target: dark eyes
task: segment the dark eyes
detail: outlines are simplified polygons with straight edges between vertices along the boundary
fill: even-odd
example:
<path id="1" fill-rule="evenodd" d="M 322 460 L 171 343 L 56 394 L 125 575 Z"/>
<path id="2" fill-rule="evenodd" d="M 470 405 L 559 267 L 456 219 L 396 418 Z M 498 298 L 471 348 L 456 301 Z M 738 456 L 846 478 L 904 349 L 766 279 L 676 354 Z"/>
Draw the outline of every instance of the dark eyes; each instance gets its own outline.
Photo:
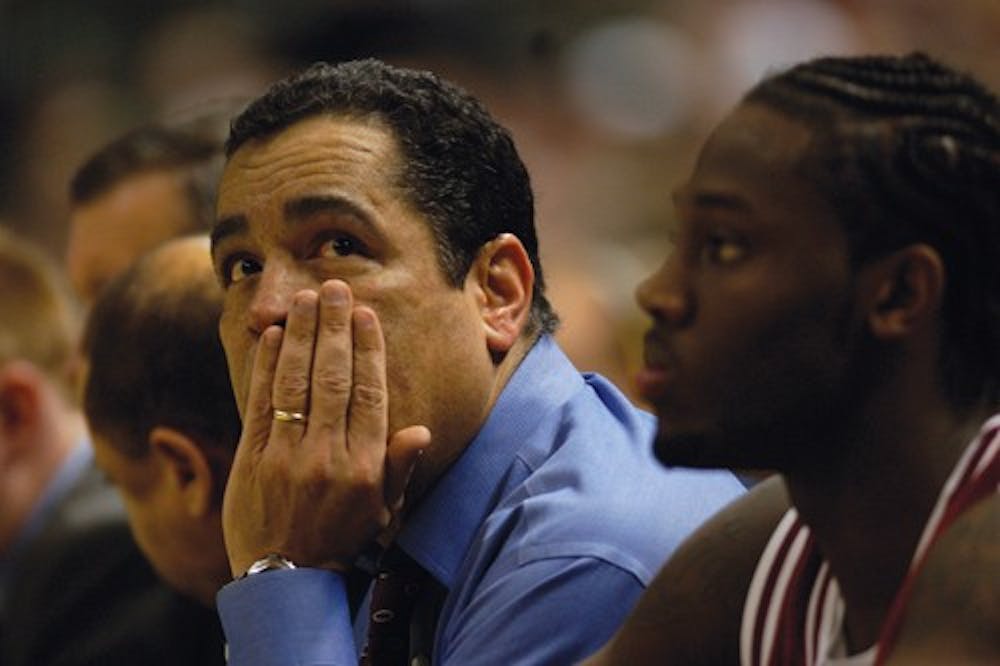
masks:
<path id="1" fill-rule="evenodd" d="M 224 277 L 227 285 L 239 282 L 250 275 L 260 272 L 263 269 L 261 263 L 252 257 L 237 257 L 227 263 L 227 267 L 224 272 Z"/>
<path id="2" fill-rule="evenodd" d="M 321 258 L 332 258 L 366 254 L 366 248 L 360 241 L 351 235 L 337 234 L 320 241 L 311 256 Z M 235 284 L 254 274 L 263 271 L 263 263 L 252 255 L 238 254 L 224 261 L 221 272 L 225 286 Z"/>
<path id="3" fill-rule="evenodd" d="M 735 263 L 741 260 L 746 256 L 747 250 L 746 244 L 740 239 L 726 234 L 714 234 L 707 237 L 704 242 L 702 250 L 704 258 L 715 264 L 726 265 Z"/>
<path id="4" fill-rule="evenodd" d="M 351 236 L 345 235 L 338 235 L 324 241 L 319 247 L 318 255 L 327 257 L 332 255 L 343 256 L 362 253 L 364 249 L 362 245 L 358 240 Z"/>

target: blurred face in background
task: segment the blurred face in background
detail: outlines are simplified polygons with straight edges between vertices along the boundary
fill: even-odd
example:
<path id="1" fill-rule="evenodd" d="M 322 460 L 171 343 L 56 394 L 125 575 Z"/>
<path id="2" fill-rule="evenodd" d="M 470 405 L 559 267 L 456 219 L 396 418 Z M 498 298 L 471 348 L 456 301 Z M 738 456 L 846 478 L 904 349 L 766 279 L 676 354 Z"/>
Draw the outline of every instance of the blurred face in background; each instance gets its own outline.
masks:
<path id="1" fill-rule="evenodd" d="M 197 227 L 194 210 L 184 177 L 178 172 L 167 170 L 143 172 L 123 180 L 95 199 L 74 208 L 70 215 L 70 232 L 66 255 L 67 270 L 74 289 L 82 302 L 89 305 L 108 282 L 127 268 L 138 257 L 167 240 L 192 231 Z"/>
<path id="2" fill-rule="evenodd" d="M 141 459 L 127 456 L 105 436 L 94 432 L 92 440 L 96 463 L 119 493 L 125 506 L 131 530 L 138 546 L 162 579 L 179 592 L 195 599 L 207 606 L 213 606 L 216 591 L 231 579 L 228 561 L 224 547 L 218 501 L 204 499 L 204 493 L 214 490 L 197 488 L 212 483 L 204 478 L 205 470 L 185 456 L 194 455 L 190 445 L 183 449 L 151 443 L 149 452 Z M 175 445 L 182 435 L 176 431 L 159 428 L 153 438 L 172 437 Z"/>

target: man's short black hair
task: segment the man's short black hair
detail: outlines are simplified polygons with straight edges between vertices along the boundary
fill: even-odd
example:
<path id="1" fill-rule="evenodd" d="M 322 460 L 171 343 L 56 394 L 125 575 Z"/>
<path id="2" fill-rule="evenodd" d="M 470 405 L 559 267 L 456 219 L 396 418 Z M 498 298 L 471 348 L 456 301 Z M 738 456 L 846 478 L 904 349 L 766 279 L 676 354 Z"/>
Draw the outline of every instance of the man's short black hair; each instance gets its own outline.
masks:
<path id="1" fill-rule="evenodd" d="M 324 114 L 347 118 L 376 118 L 392 132 L 402 154 L 400 189 L 427 219 L 436 240 L 439 260 L 444 274 L 453 286 L 461 286 L 481 246 L 502 233 L 512 233 L 524 244 L 535 273 L 530 331 L 552 332 L 559 322 L 544 294 L 544 283 L 534 222 L 534 201 L 528 175 L 508 132 L 493 119 L 480 102 L 460 88 L 428 72 L 395 67 L 372 59 L 335 64 L 317 63 L 302 72 L 275 84 L 234 120 L 226 147 L 228 157 L 249 140 L 270 136 L 307 117 Z"/>

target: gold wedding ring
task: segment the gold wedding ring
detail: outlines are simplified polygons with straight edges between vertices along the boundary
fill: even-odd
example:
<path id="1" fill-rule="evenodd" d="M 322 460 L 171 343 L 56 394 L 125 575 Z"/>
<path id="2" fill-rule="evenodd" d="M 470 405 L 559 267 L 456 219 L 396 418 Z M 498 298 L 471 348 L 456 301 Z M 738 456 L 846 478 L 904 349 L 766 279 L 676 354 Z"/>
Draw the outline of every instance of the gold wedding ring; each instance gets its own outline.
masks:
<path id="1" fill-rule="evenodd" d="M 288 423 L 305 423 L 307 419 L 307 415 L 301 412 L 281 410 L 282 409 L 273 409 L 273 420 Z"/>

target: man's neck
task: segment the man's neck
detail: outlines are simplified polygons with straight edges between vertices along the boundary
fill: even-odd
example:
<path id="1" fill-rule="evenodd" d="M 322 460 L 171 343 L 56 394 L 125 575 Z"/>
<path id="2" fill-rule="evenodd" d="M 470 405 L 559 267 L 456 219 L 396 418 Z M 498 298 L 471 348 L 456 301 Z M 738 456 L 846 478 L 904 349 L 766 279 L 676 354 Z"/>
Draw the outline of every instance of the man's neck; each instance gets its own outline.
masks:
<path id="1" fill-rule="evenodd" d="M 434 434 L 432 432 L 432 445 L 418 461 L 410 481 L 407 487 L 404 514 L 411 510 L 458 459 L 473 440 L 479 430 L 460 442 L 441 445 L 433 442 Z M 523 335 L 495 365 L 494 381 L 483 411 L 479 426 L 480 430 L 485 423 L 509 381 L 538 339 L 539 335 Z"/>
<path id="2" fill-rule="evenodd" d="M 943 485 L 964 448 L 982 423 L 982 414 L 961 417 L 941 401 L 924 402 L 921 409 L 903 409 L 900 400 L 872 400 L 866 413 L 839 432 L 842 440 L 827 442 L 834 452 L 819 464 L 785 473 L 785 479 L 793 504 L 812 532 L 841 589 L 846 605 L 845 628 L 850 648 L 856 652 L 875 644 L 882 624 L 908 568 L 921 533 Z"/>
<path id="3" fill-rule="evenodd" d="M 0 553 L 6 552 L 16 540 L 51 483 L 77 446 L 81 444 L 85 432 L 83 418 L 76 412 L 69 409 L 63 418 L 38 422 L 33 439 L 34 443 L 27 447 L 29 454 L 21 456 L 12 464 L 8 465 L 0 479 L 0 502 L 5 510 L 0 523 Z"/>

